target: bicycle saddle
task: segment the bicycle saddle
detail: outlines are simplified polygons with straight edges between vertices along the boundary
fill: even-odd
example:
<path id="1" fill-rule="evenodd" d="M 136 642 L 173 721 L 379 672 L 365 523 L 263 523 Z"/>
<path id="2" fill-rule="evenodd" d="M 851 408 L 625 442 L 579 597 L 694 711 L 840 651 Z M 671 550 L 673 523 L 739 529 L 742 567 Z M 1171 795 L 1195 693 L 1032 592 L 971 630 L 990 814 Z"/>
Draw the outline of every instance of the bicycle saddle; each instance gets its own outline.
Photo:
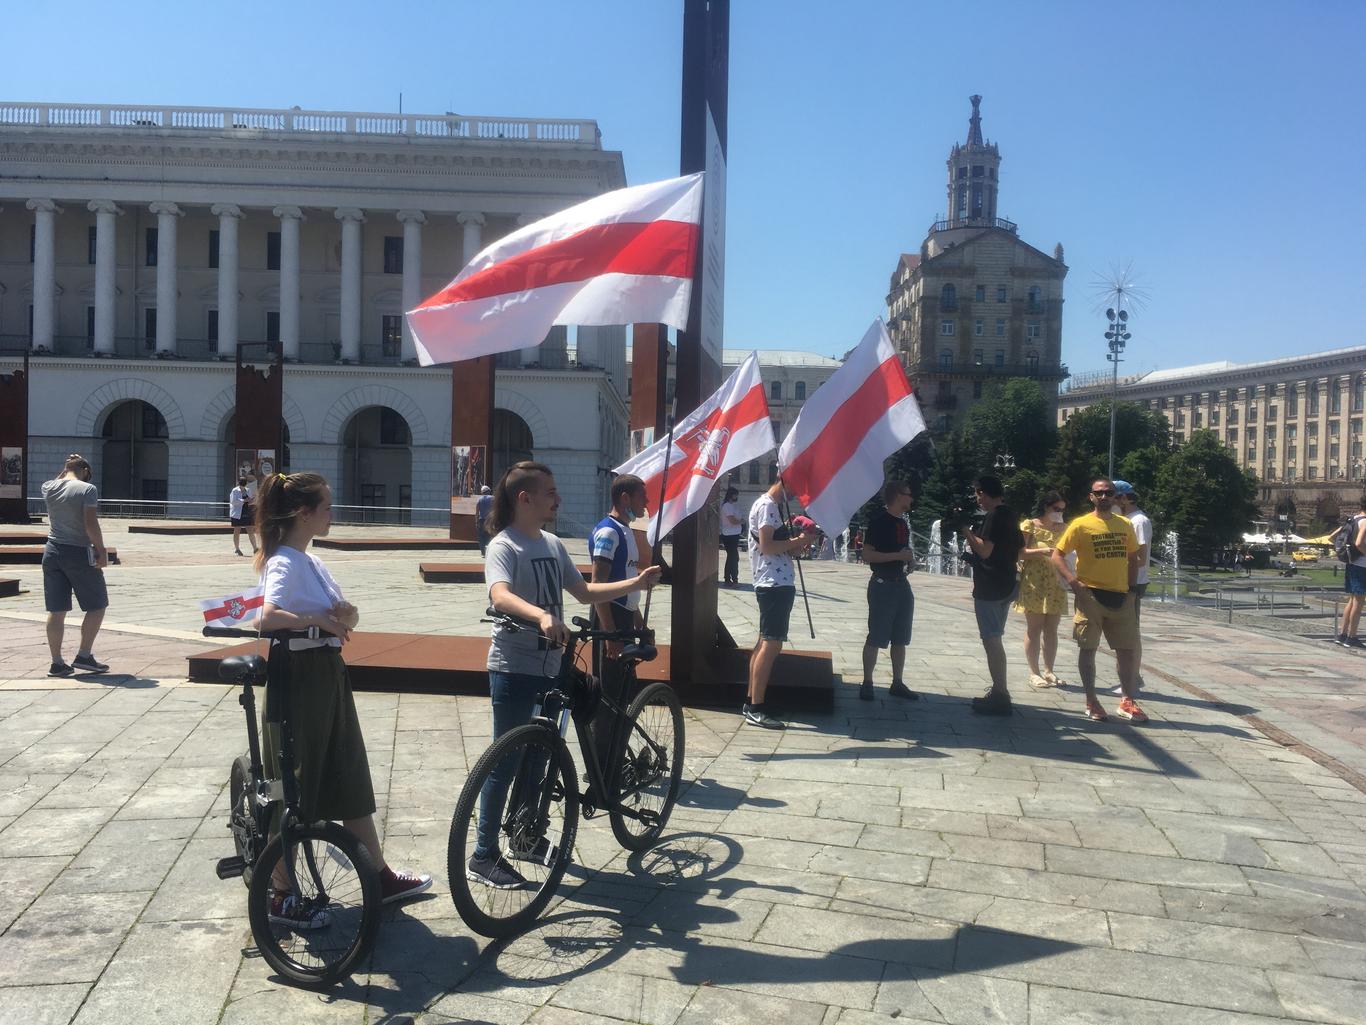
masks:
<path id="1" fill-rule="evenodd" d="M 634 664 L 635 663 L 652 661 L 657 658 L 658 652 L 655 645 L 644 643 L 631 643 L 624 646 L 619 656 L 620 660 Z"/>
<path id="2" fill-rule="evenodd" d="M 218 677 L 224 682 L 236 684 L 245 682 L 249 679 L 254 683 L 265 681 L 267 669 L 267 661 L 259 655 L 239 655 L 227 657 L 220 661 L 218 668 Z"/>

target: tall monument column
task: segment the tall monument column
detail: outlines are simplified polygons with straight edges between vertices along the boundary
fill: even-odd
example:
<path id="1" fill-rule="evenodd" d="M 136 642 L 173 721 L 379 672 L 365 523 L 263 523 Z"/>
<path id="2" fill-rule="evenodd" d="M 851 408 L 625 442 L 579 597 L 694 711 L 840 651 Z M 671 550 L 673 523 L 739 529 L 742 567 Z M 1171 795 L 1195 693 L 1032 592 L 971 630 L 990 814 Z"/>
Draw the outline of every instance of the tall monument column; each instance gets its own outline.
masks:
<path id="1" fill-rule="evenodd" d="M 149 210 L 158 216 L 156 301 L 157 305 L 155 350 L 159 357 L 175 355 L 177 348 L 177 237 L 178 219 L 183 213 L 176 203 L 159 201 L 150 204 Z"/>
<path id="2" fill-rule="evenodd" d="M 96 355 L 111 356 L 115 354 L 116 292 L 116 217 L 123 212 L 111 200 L 92 200 L 87 205 L 88 210 L 96 214 L 96 253 L 95 308 L 93 349 Z"/>

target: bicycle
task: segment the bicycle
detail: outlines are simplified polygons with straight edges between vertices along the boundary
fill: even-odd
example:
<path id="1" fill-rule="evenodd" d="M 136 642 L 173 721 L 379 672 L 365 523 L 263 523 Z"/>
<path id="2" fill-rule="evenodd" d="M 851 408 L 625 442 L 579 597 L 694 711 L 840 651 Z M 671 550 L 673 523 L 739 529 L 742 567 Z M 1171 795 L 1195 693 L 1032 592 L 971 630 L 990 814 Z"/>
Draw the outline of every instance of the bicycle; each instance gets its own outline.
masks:
<path id="1" fill-rule="evenodd" d="M 627 850 L 642 851 L 659 839 L 678 796 L 684 751 L 684 727 L 681 703 L 669 684 L 654 681 L 637 692 L 635 665 L 658 657 L 650 631 L 594 630 L 588 621 L 575 617 L 558 678 L 550 680 L 530 723 L 516 727 L 494 741 L 475 763 L 457 800 L 448 843 L 448 873 L 453 901 L 462 919 L 473 931 L 495 939 L 514 935 L 530 925 L 550 902 L 570 863 L 581 806 L 585 820 L 606 810 L 617 841 Z M 526 880 L 525 885 L 500 890 L 471 879 L 467 864 L 477 841 L 479 802 L 485 784 L 500 766 L 511 777 L 499 821 L 499 846 Z M 627 642 L 617 657 L 623 681 L 620 704 L 603 692 L 599 681 L 576 664 L 579 646 L 593 641 Z M 565 735 L 573 719 L 588 780 L 588 787 L 580 793 L 574 763 Z M 592 722 L 601 702 L 612 713 L 605 760 Z M 512 630 L 537 629 L 535 624 L 489 610 L 489 621 Z"/>
<path id="2" fill-rule="evenodd" d="M 221 880 L 240 876 L 248 889 L 248 916 L 252 935 L 263 958 L 283 977 L 303 985 L 326 986 L 346 978 L 372 949 L 380 922 L 381 898 L 379 871 L 371 854 L 353 833 L 336 823 L 301 821 L 287 678 L 288 639 L 318 639 L 332 636 L 317 628 L 260 633 L 247 629 L 204 627 L 205 637 L 269 638 L 272 642 L 270 661 L 258 655 L 233 655 L 219 662 L 219 679 L 243 687 L 239 700 L 247 721 L 248 751 L 231 764 L 229 828 L 233 835 L 236 855 L 218 860 L 216 871 Z M 268 679 L 267 720 L 279 723 L 278 775 L 268 779 L 262 760 L 253 688 Z M 290 921 L 276 911 L 272 875 L 282 861 L 291 889 L 281 903 L 294 902 Z M 272 820 L 278 822 L 278 832 L 271 837 Z"/>

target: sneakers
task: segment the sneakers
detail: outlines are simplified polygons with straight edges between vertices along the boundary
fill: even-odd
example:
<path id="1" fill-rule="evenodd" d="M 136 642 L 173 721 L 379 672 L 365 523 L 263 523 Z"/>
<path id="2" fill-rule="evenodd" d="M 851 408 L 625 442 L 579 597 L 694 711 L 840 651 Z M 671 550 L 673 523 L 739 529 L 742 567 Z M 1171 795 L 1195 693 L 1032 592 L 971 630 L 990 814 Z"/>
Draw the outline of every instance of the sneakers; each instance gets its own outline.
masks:
<path id="1" fill-rule="evenodd" d="M 410 899 L 430 889 L 432 882 L 431 875 L 397 872 L 386 866 L 381 875 L 382 903 L 389 904 Z"/>
<path id="2" fill-rule="evenodd" d="M 1148 717 L 1132 698 L 1125 697 L 1119 702 L 1117 714 L 1123 718 L 1139 724 L 1145 723 L 1149 721 Z"/>
<path id="3" fill-rule="evenodd" d="M 483 859 L 471 858 L 467 864 L 466 879 L 495 889 L 508 890 L 523 888 L 527 885 L 527 880 L 501 856 L 495 856 Z"/>
<path id="4" fill-rule="evenodd" d="M 745 704 L 742 709 L 742 715 L 745 723 L 751 725 L 766 729 L 778 730 L 785 729 L 785 724 L 779 720 L 767 714 L 761 706 Z"/>
<path id="5" fill-rule="evenodd" d="M 73 675 L 75 671 L 72 666 L 62 661 L 54 661 L 51 665 L 49 670 L 46 676 L 53 677 L 69 677 Z"/>
<path id="6" fill-rule="evenodd" d="M 546 837 L 541 836 L 529 850 L 520 851 L 510 846 L 507 856 L 514 860 L 548 866 L 552 864 L 558 856 L 559 850 L 557 845 L 550 843 Z"/>
<path id="7" fill-rule="evenodd" d="M 1356 636 L 1345 636 L 1341 643 L 1345 647 L 1357 649 L 1366 648 L 1366 643 Z"/>
<path id="8" fill-rule="evenodd" d="M 874 685 L 871 680 L 864 680 L 861 684 L 859 692 L 859 699 L 865 701 L 873 701 L 875 697 Z"/>
<path id="9" fill-rule="evenodd" d="M 273 893 L 271 897 L 268 918 L 271 924 L 278 925 L 298 931 L 308 931 L 326 928 L 330 923 L 330 915 L 325 909 L 316 907 L 309 901 L 301 900 L 292 894 Z"/>
<path id="10" fill-rule="evenodd" d="M 72 666 L 74 669 L 96 673 L 104 673 L 108 671 L 109 665 L 98 662 L 93 656 L 93 654 L 79 654 L 73 659 Z"/>
<path id="11" fill-rule="evenodd" d="M 1108 720 L 1108 715 L 1098 701 L 1089 699 L 1086 703 L 1086 713 L 1088 718 L 1093 721 L 1104 722 Z"/>
<path id="12" fill-rule="evenodd" d="M 889 696 L 907 700 L 918 700 L 920 696 L 909 688 L 902 681 L 893 681 L 889 689 Z"/>
<path id="13" fill-rule="evenodd" d="M 1012 701 L 1008 694 L 1002 694 L 993 690 L 981 697 L 976 697 L 971 700 L 971 711 L 977 714 L 991 716 L 1010 716 L 1014 713 Z"/>
<path id="14" fill-rule="evenodd" d="M 1047 689 L 1056 686 L 1047 677 L 1041 674 L 1031 673 L 1029 677 L 1029 683 L 1031 687 L 1037 690 Z"/>

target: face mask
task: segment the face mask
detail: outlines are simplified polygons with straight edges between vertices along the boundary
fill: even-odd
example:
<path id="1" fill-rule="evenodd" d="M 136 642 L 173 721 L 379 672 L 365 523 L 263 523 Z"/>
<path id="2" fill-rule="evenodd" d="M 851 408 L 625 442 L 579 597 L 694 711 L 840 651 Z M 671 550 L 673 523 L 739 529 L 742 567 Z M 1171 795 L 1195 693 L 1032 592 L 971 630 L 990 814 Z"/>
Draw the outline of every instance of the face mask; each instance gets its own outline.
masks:
<path id="1" fill-rule="evenodd" d="M 1050 510 L 1047 515 L 1047 520 L 1052 523 L 1062 523 L 1064 518 L 1062 513 L 1055 510 Z"/>

